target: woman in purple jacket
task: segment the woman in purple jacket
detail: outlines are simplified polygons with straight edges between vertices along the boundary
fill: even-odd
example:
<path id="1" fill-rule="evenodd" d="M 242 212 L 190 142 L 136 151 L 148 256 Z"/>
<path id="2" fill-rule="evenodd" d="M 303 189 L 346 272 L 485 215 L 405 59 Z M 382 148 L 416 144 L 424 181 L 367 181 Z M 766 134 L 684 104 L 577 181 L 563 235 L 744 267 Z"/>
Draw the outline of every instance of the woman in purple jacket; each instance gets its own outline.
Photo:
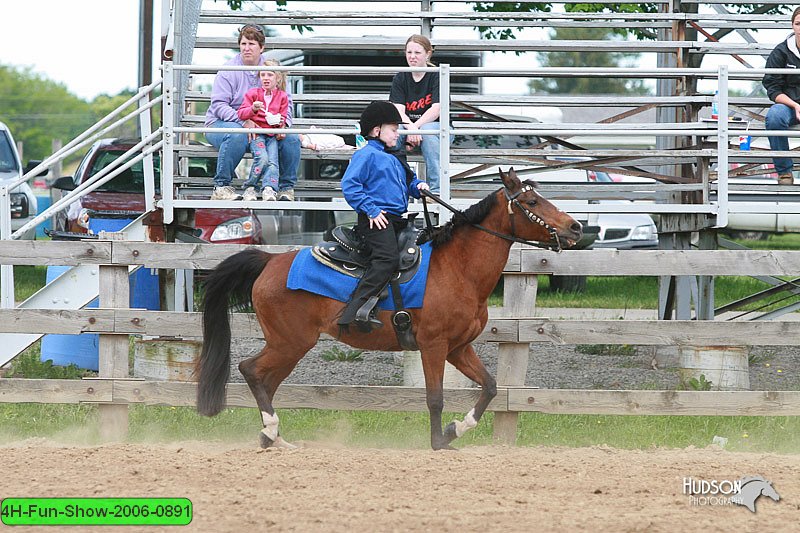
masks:
<path id="1" fill-rule="evenodd" d="M 239 120 L 237 111 L 243 101 L 245 93 L 251 89 L 260 86 L 258 71 L 236 71 L 220 70 L 216 77 L 212 89 L 211 104 L 206 114 L 205 126 L 217 128 L 252 128 L 257 126 L 251 120 Z M 206 133 L 206 138 L 218 151 L 217 169 L 214 178 L 215 187 L 211 200 L 233 200 L 241 198 L 230 184 L 236 175 L 235 170 L 248 148 L 249 138 L 256 134 L 236 133 Z M 297 172 L 300 161 L 300 140 L 296 134 L 289 134 L 278 142 L 279 158 L 279 183 L 278 200 L 294 200 L 294 186 L 297 180 Z M 240 52 L 225 64 L 233 66 L 257 66 L 263 64 L 263 54 L 265 42 L 265 34 L 259 25 L 247 24 L 241 28 L 238 40 Z M 291 93 L 287 91 L 289 102 L 286 126 L 291 128 L 293 116 Z"/>

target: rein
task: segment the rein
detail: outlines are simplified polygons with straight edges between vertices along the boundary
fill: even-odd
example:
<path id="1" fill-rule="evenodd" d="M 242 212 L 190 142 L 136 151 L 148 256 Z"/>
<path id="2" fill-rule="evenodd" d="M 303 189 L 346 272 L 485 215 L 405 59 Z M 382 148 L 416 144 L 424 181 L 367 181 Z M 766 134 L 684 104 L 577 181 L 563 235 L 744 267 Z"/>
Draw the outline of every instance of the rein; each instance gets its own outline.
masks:
<path id="1" fill-rule="evenodd" d="M 561 243 L 556 230 L 540 217 L 527 209 L 517 200 L 518 196 L 525 192 L 535 190 L 531 185 L 524 185 L 514 196 L 510 195 L 507 188 L 503 186 L 503 191 L 507 200 L 507 208 L 511 223 L 512 235 L 497 232 L 477 223 L 469 223 L 473 227 L 492 235 L 511 242 L 515 242 L 557 252 L 562 252 Z M 513 216 L 513 206 L 517 206 L 532 223 L 541 225 L 549 232 L 552 240 L 555 244 L 522 239 L 516 236 L 515 224 Z M 431 198 L 457 216 L 463 216 L 462 212 L 435 195 L 426 190 L 420 190 L 421 196 Z M 423 207 L 427 230 L 431 232 L 433 227 L 427 205 L 423 200 Z"/>

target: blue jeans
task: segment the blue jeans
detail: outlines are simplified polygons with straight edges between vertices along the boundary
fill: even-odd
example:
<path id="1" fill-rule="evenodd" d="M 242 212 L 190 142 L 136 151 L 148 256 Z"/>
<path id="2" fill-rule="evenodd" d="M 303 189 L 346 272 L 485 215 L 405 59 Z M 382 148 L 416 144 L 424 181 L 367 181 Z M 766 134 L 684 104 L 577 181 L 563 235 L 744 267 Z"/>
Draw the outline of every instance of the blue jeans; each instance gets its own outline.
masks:
<path id="1" fill-rule="evenodd" d="M 432 192 L 438 194 L 440 191 L 440 146 L 439 137 L 435 135 L 422 135 L 421 150 L 426 167 L 427 180 Z M 424 130 L 437 130 L 441 127 L 439 122 L 433 122 L 422 125 L 419 129 Z M 399 142 L 404 146 L 404 136 L 402 136 Z"/>
<path id="2" fill-rule="evenodd" d="M 786 131 L 791 127 L 799 124 L 795 111 L 789 107 L 783 104 L 774 104 L 768 111 L 765 122 L 766 130 Z M 792 173 L 793 167 L 793 159 L 784 157 L 777 157 L 773 159 L 775 170 L 779 175 Z M 789 151 L 789 142 L 787 137 L 768 137 L 771 150 L 785 151 Z"/>
<path id="3" fill-rule="evenodd" d="M 301 159 L 301 143 L 298 134 L 287 134 L 285 138 L 277 142 L 279 155 L 279 186 L 278 191 L 284 191 L 288 189 L 293 189 L 297 181 L 297 174 Z"/>
<path id="4" fill-rule="evenodd" d="M 248 178 L 243 187 L 257 187 L 261 178 L 261 184 L 259 190 L 263 190 L 267 187 L 270 187 L 277 192 L 279 175 L 278 166 L 278 142 L 274 135 L 272 136 L 260 134 L 251 141 L 249 146 L 253 157 L 253 162 Z"/>
<path id="5" fill-rule="evenodd" d="M 217 169 L 214 178 L 215 186 L 225 186 L 230 184 L 236 176 L 235 170 L 247 151 L 249 142 L 246 133 L 206 133 L 206 138 L 218 151 Z M 300 141 L 298 136 L 294 134 L 287 134 L 283 140 L 278 141 L 279 161 L 279 190 L 293 188 L 297 180 L 297 173 L 300 162 Z M 241 124 L 234 122 L 217 121 L 210 127 L 221 128 L 240 128 Z"/>

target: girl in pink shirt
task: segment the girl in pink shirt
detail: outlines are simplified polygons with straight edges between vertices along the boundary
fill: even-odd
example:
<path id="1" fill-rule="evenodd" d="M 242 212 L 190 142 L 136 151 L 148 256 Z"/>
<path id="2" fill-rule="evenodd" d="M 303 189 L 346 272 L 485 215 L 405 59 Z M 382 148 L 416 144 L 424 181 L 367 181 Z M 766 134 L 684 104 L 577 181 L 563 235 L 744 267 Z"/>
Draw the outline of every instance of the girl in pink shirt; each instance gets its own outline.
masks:
<path id="1" fill-rule="evenodd" d="M 260 128 L 285 128 L 288 111 L 288 96 L 285 90 L 285 77 L 282 72 L 263 70 L 259 72 L 261 87 L 251 89 L 245 94 L 242 104 L 238 110 L 238 115 L 241 120 L 251 120 Z M 276 135 L 259 133 L 250 135 L 250 149 L 253 156 L 253 162 L 248 179 L 244 185 L 243 200 L 256 200 L 258 196 L 254 188 L 261 182 L 260 189 L 263 200 L 275 201 L 279 175 L 277 141 L 283 138 L 283 134 Z M 270 59 L 265 61 L 264 65 L 279 66 L 279 61 Z"/>

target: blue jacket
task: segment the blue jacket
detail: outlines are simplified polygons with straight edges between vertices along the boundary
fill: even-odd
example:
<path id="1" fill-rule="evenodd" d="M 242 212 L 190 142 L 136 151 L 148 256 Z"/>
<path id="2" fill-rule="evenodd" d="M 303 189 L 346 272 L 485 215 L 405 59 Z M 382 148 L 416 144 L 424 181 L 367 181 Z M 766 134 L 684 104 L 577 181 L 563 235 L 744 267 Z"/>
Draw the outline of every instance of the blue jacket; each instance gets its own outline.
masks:
<path id="1" fill-rule="evenodd" d="M 376 218 L 381 211 L 400 216 L 407 211 L 409 195 L 420 199 L 420 193 L 417 187 L 422 182 L 415 177 L 408 186 L 406 182 L 406 173 L 404 167 L 396 157 L 386 152 L 383 142 L 370 138 L 367 145 L 354 153 L 342 179 L 342 191 L 347 202 L 356 212 L 365 214 L 370 218 Z"/>

